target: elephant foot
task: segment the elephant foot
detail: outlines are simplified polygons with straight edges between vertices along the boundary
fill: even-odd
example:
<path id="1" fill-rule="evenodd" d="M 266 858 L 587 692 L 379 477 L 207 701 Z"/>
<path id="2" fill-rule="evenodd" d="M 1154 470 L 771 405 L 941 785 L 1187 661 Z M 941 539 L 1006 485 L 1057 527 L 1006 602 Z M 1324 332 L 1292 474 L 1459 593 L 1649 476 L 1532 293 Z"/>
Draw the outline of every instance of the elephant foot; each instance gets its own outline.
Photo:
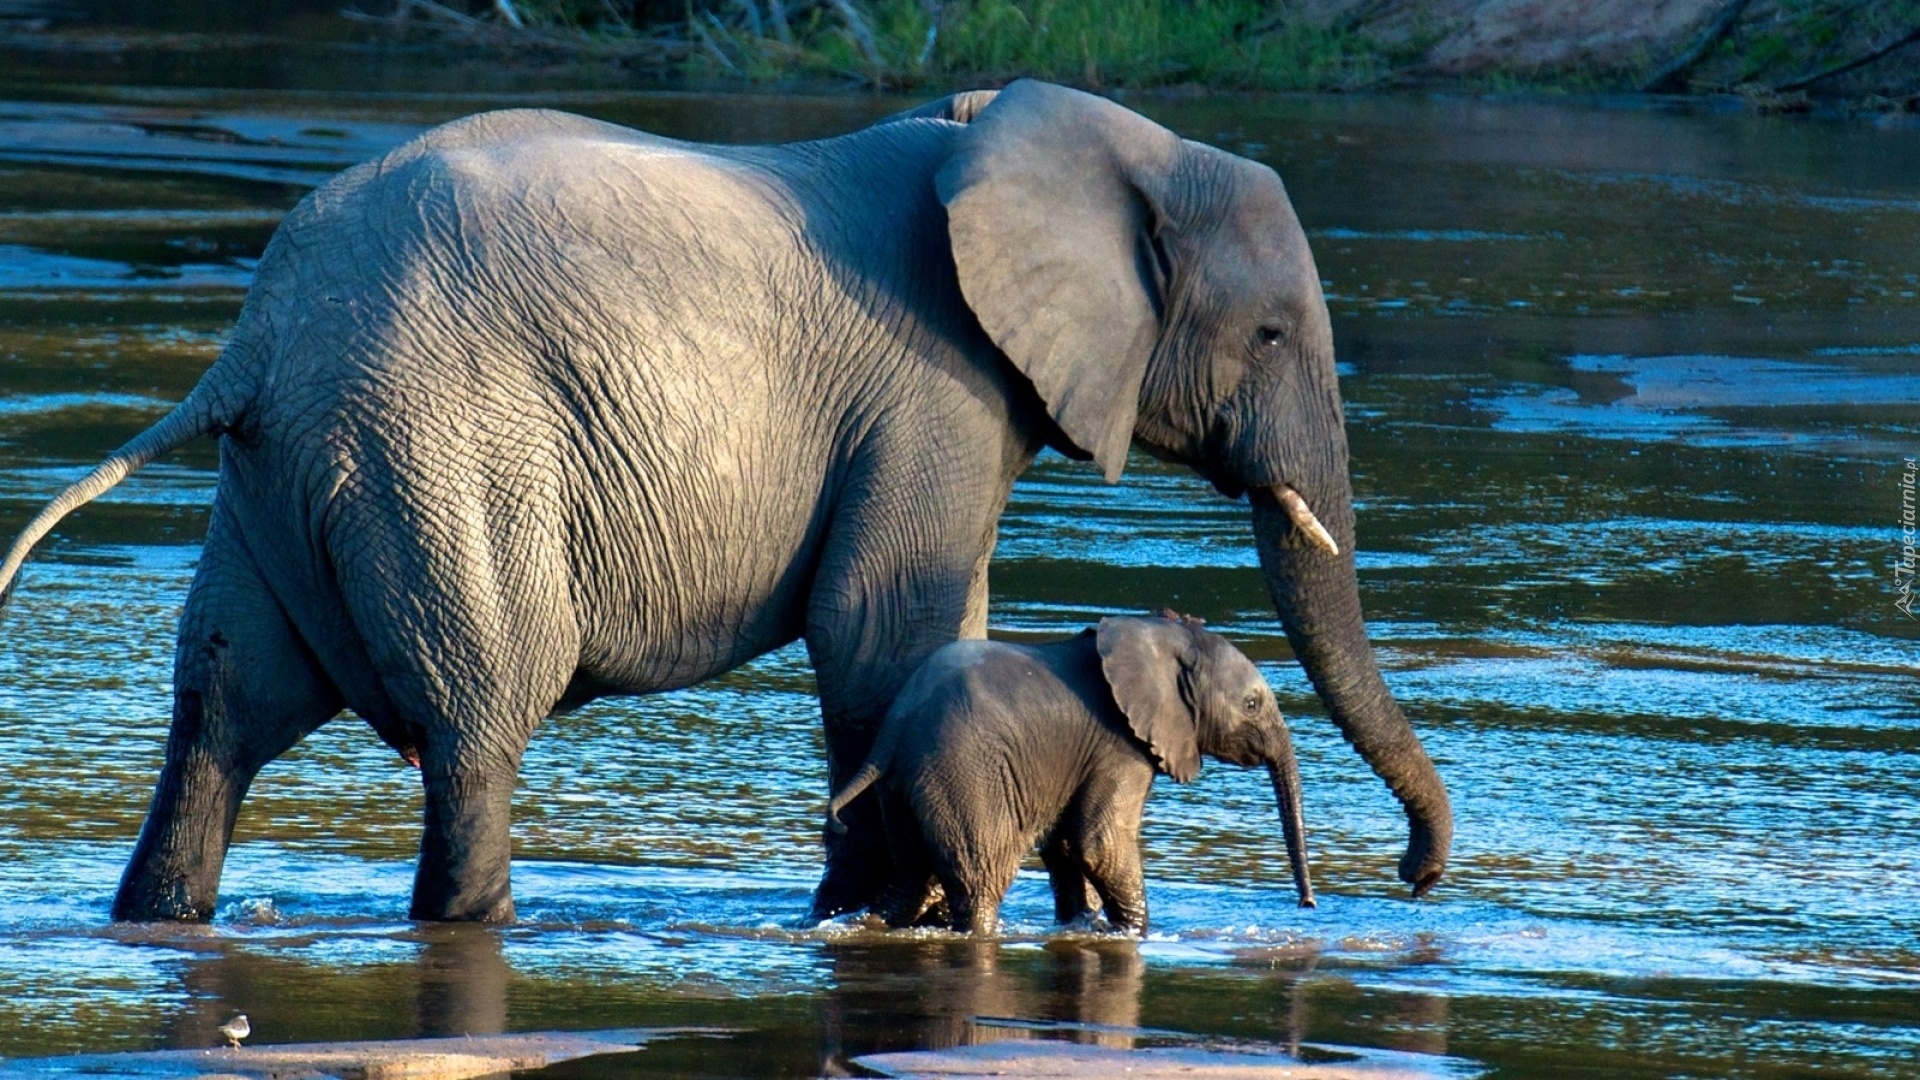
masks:
<path id="1" fill-rule="evenodd" d="M 141 874 L 137 879 L 130 865 L 113 902 L 112 919 L 122 922 L 206 922 L 212 919 L 218 894 L 211 888 L 197 891 L 186 877 L 179 875 L 164 876 L 157 879 Z"/>
<path id="2" fill-rule="evenodd" d="M 809 916 L 814 922 L 822 922 L 848 913 L 866 910 L 874 906 L 877 894 L 873 887 L 862 882 L 835 878 L 830 867 L 815 891 Z"/>
<path id="3" fill-rule="evenodd" d="M 511 895 L 472 897 L 451 896 L 445 897 L 421 896 L 417 892 L 408 914 L 411 920 L 423 922 L 461 922 L 510 923 L 516 920 L 516 911 Z"/>
<path id="4" fill-rule="evenodd" d="M 1064 933 L 1081 934 L 1107 934 L 1114 932 L 1114 928 L 1103 916 L 1088 910 L 1059 923 L 1059 930 Z"/>
<path id="5" fill-rule="evenodd" d="M 944 928 L 952 925 L 953 920 L 950 907 L 944 894 L 937 883 L 933 886 L 933 897 L 912 925 L 916 928 Z"/>
<path id="6" fill-rule="evenodd" d="M 951 921 L 943 890 L 937 882 L 932 881 L 916 886 L 894 881 L 882 890 L 869 909 L 870 915 L 879 918 L 888 928 L 945 928 Z"/>
<path id="7" fill-rule="evenodd" d="M 892 875 L 892 859 L 874 816 L 849 813 L 846 818 L 849 832 L 830 839 L 826 867 L 814 894 L 810 917 L 816 921 L 823 921 L 851 912 L 872 908 L 881 900 L 883 891 Z"/>

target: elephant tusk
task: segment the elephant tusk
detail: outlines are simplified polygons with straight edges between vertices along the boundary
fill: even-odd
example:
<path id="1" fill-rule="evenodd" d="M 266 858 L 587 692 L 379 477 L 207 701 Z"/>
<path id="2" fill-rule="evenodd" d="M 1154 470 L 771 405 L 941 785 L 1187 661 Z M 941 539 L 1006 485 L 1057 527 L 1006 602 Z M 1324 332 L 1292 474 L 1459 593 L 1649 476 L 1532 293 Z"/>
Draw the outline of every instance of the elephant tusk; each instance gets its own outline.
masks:
<path id="1" fill-rule="evenodd" d="M 1297 492 L 1286 484 L 1279 484 L 1272 489 L 1277 500 L 1295 527 L 1303 531 L 1312 543 L 1333 556 L 1341 553 L 1337 543 Z"/>

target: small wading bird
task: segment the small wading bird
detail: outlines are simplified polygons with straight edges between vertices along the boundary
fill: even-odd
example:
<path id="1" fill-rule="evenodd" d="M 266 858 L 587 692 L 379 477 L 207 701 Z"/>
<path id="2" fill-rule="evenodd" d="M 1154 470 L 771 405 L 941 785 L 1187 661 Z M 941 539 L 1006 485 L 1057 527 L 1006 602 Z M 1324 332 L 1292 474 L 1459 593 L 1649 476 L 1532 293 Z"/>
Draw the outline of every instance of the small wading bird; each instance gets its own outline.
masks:
<path id="1" fill-rule="evenodd" d="M 243 1014 L 239 1014 L 218 1028 L 218 1033 L 224 1037 L 232 1047 L 238 1048 L 242 1040 L 250 1035 L 251 1029 L 247 1016 Z"/>

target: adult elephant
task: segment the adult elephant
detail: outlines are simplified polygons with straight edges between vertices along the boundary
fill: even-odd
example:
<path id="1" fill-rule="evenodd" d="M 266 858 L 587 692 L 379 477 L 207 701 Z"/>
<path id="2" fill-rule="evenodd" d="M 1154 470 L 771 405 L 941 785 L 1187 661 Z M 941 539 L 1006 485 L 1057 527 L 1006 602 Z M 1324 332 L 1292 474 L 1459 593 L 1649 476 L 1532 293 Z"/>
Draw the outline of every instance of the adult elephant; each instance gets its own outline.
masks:
<path id="1" fill-rule="evenodd" d="M 833 787 L 861 765 L 892 696 L 918 660 L 947 640 L 985 635 L 988 560 L 1011 484 L 1046 444 L 1119 477 L 1130 444 L 1189 465 L 1229 497 L 1251 492 L 1253 532 L 1280 620 L 1334 720 L 1405 805 L 1412 833 L 1399 875 L 1422 893 L 1442 874 L 1452 827 L 1445 787 L 1375 669 L 1358 605 L 1347 453 L 1327 312 L 1307 242 L 1276 174 L 1261 165 L 1184 139 L 1111 102 L 1040 82 L 1019 82 L 997 94 L 964 94 L 840 138 L 773 148 L 687 144 L 553 111 L 497 111 L 445 125 L 328 183 L 294 208 L 267 248 L 230 345 L 179 407 L 46 507 L 0 563 L 0 588 L 57 520 L 158 455 L 206 433 L 223 439 L 218 497 L 178 635 L 172 727 L 152 807 L 114 902 L 117 919 L 207 919 L 239 806 L 256 772 L 347 705 L 422 763 L 426 817 L 411 912 L 417 919 L 511 919 L 509 800 L 524 747 L 541 718 L 602 695 L 682 688 L 804 636 L 818 676 Z M 814 901 L 822 916 L 862 905 L 885 877 L 885 847 L 868 798 L 850 808 Z"/>

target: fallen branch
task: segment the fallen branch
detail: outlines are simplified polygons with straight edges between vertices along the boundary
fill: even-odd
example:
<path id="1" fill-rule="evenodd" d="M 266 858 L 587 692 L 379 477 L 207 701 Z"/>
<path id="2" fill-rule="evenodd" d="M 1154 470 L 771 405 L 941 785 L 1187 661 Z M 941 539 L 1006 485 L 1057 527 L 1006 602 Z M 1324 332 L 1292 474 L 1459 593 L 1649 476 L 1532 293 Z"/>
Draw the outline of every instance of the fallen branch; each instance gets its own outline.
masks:
<path id="1" fill-rule="evenodd" d="M 727 55 L 696 16 L 689 18 L 688 25 L 699 40 L 704 50 L 725 69 L 736 76 L 742 76 L 741 70 Z M 705 16 L 714 23 L 715 28 L 725 32 L 724 28 L 709 11 Z"/>
<path id="2" fill-rule="evenodd" d="M 1687 90 L 1688 84 L 1685 75 L 1697 65 L 1730 34 L 1752 0 L 1730 0 L 1691 47 L 1663 67 L 1645 82 L 1641 88 L 1644 93 L 1675 93 Z"/>
<path id="3" fill-rule="evenodd" d="M 1900 38 L 1885 46 L 1864 55 L 1819 71 L 1810 75 L 1774 86 L 1774 91 L 1781 93 L 1804 90 L 1819 82 L 1848 73 L 1871 64 L 1905 47 L 1920 41 L 1920 27 L 1915 27 Z"/>
<path id="4" fill-rule="evenodd" d="M 473 28 L 483 28 L 486 24 L 481 20 L 429 0 L 396 0 L 394 17 L 397 21 L 405 15 L 417 11 L 432 18 L 442 20 L 456 25 Z"/>
<path id="5" fill-rule="evenodd" d="M 846 23 L 849 32 L 872 68 L 876 72 L 884 69 L 885 65 L 877 46 L 874 36 L 850 0 L 831 0 L 831 5 Z"/>

